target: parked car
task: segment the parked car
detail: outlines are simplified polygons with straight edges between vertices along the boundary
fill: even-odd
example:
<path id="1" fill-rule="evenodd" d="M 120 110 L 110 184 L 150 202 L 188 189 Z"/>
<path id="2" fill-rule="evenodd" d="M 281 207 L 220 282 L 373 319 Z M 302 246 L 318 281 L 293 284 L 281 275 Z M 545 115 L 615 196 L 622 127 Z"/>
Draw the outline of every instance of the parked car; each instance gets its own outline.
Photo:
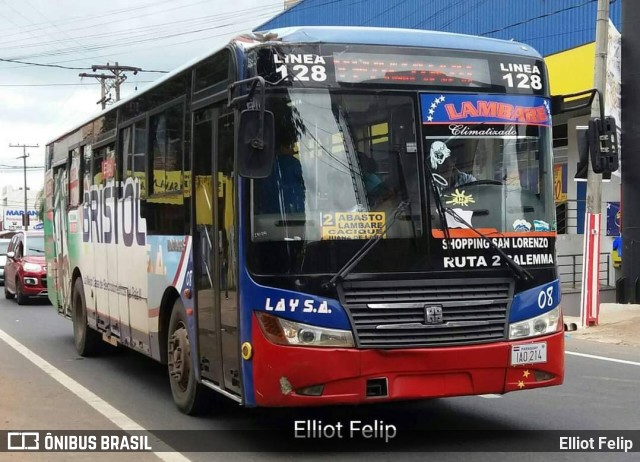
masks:
<path id="1" fill-rule="evenodd" d="M 4 290 L 5 298 L 10 299 L 16 298 L 19 305 L 25 304 L 30 297 L 47 297 L 47 272 L 44 243 L 44 233 L 40 231 L 20 231 L 12 237 L 7 250 L 7 258 L 4 271 L 5 281 Z"/>
<path id="2" fill-rule="evenodd" d="M 9 243 L 10 243 L 11 239 L 6 239 L 0 238 L 0 283 L 4 285 L 4 270 L 6 262 L 6 255 Z"/>

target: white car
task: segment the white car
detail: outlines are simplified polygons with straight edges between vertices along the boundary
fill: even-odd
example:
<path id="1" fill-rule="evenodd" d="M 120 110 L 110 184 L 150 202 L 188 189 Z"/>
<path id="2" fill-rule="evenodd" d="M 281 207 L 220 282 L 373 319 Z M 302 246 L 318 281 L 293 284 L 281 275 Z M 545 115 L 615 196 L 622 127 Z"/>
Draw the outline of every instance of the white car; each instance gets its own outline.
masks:
<path id="1" fill-rule="evenodd" d="M 4 284 L 4 270 L 6 262 L 6 254 L 10 239 L 0 239 L 0 283 Z"/>

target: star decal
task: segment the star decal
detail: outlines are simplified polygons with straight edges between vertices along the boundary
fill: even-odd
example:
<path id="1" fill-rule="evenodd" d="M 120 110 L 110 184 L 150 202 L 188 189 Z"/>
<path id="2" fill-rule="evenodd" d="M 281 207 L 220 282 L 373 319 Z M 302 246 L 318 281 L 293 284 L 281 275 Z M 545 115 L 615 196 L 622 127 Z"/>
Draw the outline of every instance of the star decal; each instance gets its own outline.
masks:
<path id="1" fill-rule="evenodd" d="M 526 369 L 523 373 L 523 377 L 526 378 L 528 378 L 530 376 L 530 372 L 527 370 Z"/>
<path id="2" fill-rule="evenodd" d="M 445 101 L 445 97 L 444 95 L 440 95 L 440 96 L 433 98 L 432 103 L 431 102 L 429 112 L 428 110 L 429 116 L 426 120 L 429 122 L 433 121 L 433 117 L 430 117 L 434 115 L 438 105 Z"/>
<path id="3" fill-rule="evenodd" d="M 525 383 L 522 381 L 518 381 L 518 387 L 521 389 L 525 387 Z"/>

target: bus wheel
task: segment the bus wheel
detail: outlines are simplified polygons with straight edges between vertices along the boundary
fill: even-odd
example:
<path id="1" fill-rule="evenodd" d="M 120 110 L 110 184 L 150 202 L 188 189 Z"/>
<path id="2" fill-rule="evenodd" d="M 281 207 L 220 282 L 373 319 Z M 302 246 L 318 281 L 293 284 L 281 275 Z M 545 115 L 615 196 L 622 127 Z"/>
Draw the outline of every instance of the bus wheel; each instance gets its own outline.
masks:
<path id="1" fill-rule="evenodd" d="M 18 305 L 25 305 L 27 302 L 28 298 L 29 297 L 24 294 L 20 280 L 17 278 L 15 282 L 16 294 L 16 300 Z"/>
<path id="2" fill-rule="evenodd" d="M 184 413 L 190 415 L 200 415 L 210 411 L 211 399 L 211 392 L 201 384 L 197 383 L 192 361 L 185 308 L 179 297 L 174 304 L 169 322 L 167 352 L 168 358 L 168 371 L 173 398 L 178 408 Z"/>
<path id="3" fill-rule="evenodd" d="M 102 341 L 99 333 L 88 326 L 84 290 L 82 281 L 79 277 L 75 282 L 72 297 L 72 316 L 74 336 L 74 341 L 76 349 L 79 355 L 85 357 L 95 356 L 101 351 Z"/>

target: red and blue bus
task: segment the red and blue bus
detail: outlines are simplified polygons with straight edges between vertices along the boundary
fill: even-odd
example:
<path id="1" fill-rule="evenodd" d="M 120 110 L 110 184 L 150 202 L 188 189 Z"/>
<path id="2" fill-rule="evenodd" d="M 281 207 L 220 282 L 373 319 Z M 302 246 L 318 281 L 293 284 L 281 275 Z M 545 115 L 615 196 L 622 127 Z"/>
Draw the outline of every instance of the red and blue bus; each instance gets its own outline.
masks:
<path id="1" fill-rule="evenodd" d="M 222 49 L 166 76 L 147 89 L 116 104 L 48 144 L 46 154 L 46 240 L 49 298 L 60 314 L 72 320 L 76 348 L 83 357 L 97 354 L 108 344 L 131 348 L 167 365 L 173 396 L 179 409 L 191 415 L 211 408 L 210 394 L 218 392 L 246 406 L 306 406 L 501 393 L 562 384 L 564 371 L 563 328 L 555 253 L 556 228 L 553 189 L 551 100 L 545 63 L 535 50 L 516 42 L 426 31 L 368 28 L 301 27 L 239 36 Z"/>

